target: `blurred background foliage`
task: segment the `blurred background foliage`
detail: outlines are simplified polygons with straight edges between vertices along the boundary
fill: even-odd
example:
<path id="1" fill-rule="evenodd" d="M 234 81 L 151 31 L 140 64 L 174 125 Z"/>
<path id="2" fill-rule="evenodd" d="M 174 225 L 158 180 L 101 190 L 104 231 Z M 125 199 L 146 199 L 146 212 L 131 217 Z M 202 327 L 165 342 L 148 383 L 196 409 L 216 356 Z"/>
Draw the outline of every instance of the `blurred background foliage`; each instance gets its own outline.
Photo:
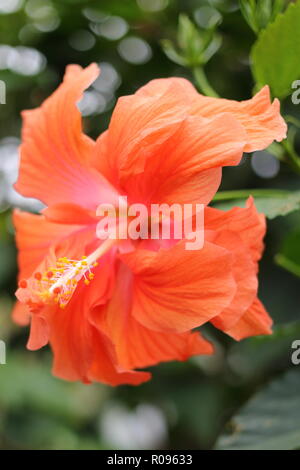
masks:
<path id="1" fill-rule="evenodd" d="M 274 401 L 273 418 L 283 405 L 284 413 L 274 425 L 275 439 L 260 437 L 258 446 L 300 448 L 299 421 L 296 427 L 293 416 L 297 403 L 299 409 L 299 373 L 291 363 L 291 343 L 300 336 L 299 300 L 300 246 L 299 235 L 300 213 L 285 204 L 280 213 L 275 196 L 260 204 L 275 205 L 269 219 L 265 254 L 261 264 L 260 279 L 260 296 L 275 321 L 275 332 L 272 337 L 251 339 L 238 344 L 211 328 L 205 332 L 216 344 L 216 356 L 194 358 L 186 363 L 168 363 L 153 368 L 153 380 L 137 388 L 124 386 L 112 388 L 96 384 L 90 386 L 62 382 L 50 375 L 51 353 L 47 348 L 33 353 L 25 349 L 28 331 L 12 324 L 10 313 L 13 305 L 17 271 L 11 212 L 14 206 L 37 212 L 42 207 L 38 201 L 24 199 L 13 191 L 12 185 L 16 179 L 20 138 L 21 110 L 38 106 L 59 84 L 67 64 L 76 63 L 85 66 L 94 61 L 100 64 L 103 73 L 88 91 L 80 104 L 87 134 L 95 137 L 107 127 L 117 96 L 131 93 L 151 79 L 159 77 L 180 76 L 204 84 L 197 67 L 207 63 L 205 70 L 211 86 L 223 97 L 240 100 L 250 97 L 256 85 L 250 70 L 249 54 L 256 37 L 288 2 L 241 2 L 224 0 L 0 0 L 0 79 L 7 83 L 6 104 L 0 104 L 0 338 L 6 342 L 7 365 L 0 365 L 0 449 L 157 449 L 212 449 L 221 432 L 233 433 L 234 442 L 220 441 L 220 446 L 252 448 L 245 435 L 239 443 L 239 429 L 249 422 L 263 428 L 257 417 L 257 408 L 263 413 L 269 403 Z M 225 169 L 221 190 L 236 190 L 249 188 L 300 190 L 299 177 L 283 160 L 266 151 L 245 157 L 239 167 Z M 298 118 L 300 108 L 292 104 L 289 96 L 282 103 L 284 114 Z M 264 386 L 292 368 L 286 379 L 286 387 L 276 385 L 265 391 Z M 279 432 L 286 433 L 286 428 L 279 426 L 288 414 L 290 421 L 286 425 L 294 440 L 282 444 Z M 261 388 L 263 396 L 253 397 L 237 420 L 232 417 Z M 294 194 L 292 208 L 300 208 L 300 197 Z M 262 8 L 262 16 L 255 18 L 255 9 Z M 285 270 L 288 261 L 292 261 L 294 269 Z M 277 12 L 265 10 L 276 3 Z M 286 401 L 290 402 L 289 410 L 284 408 Z M 263 71 L 259 70 L 258 76 L 263 79 Z M 259 46 L 254 53 L 260 55 Z M 282 387 L 285 395 L 280 399 Z M 253 437 L 254 427 L 249 432 Z"/>

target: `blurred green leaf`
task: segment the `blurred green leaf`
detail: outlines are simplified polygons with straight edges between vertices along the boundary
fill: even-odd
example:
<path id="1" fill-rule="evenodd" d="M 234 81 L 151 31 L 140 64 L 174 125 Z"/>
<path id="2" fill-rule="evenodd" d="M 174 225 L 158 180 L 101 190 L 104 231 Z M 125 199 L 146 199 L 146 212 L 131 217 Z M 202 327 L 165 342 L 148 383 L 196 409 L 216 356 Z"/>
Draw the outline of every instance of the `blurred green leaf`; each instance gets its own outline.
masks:
<path id="1" fill-rule="evenodd" d="M 275 260 L 277 264 L 286 269 L 293 274 L 300 277 L 300 232 L 299 230 L 289 234 L 284 240 L 281 248 L 280 252 L 276 255 Z"/>
<path id="2" fill-rule="evenodd" d="M 194 18 L 198 25 L 202 28 L 209 29 L 213 29 L 217 27 L 222 21 L 222 16 L 220 12 L 214 8 L 210 6 L 204 5 L 204 6 L 197 8 L 194 13 Z"/>
<path id="3" fill-rule="evenodd" d="M 228 405 L 230 394 L 229 390 L 224 383 L 219 381 L 207 380 L 206 379 L 200 380 L 200 376 L 195 375 L 195 380 L 198 380 L 197 387 L 187 380 L 185 384 L 179 384 L 168 391 L 168 398 L 178 412 L 178 418 L 180 422 L 185 427 L 186 431 L 191 433 L 196 444 L 195 449 L 200 447 L 205 449 L 210 448 L 217 436 L 222 425 L 222 418 L 224 410 Z"/>
<path id="4" fill-rule="evenodd" d="M 216 448 L 224 450 L 290 450 L 299 448 L 300 438 L 300 410 L 299 406 L 300 386 L 300 375 L 299 370 L 294 369 L 282 377 L 274 381 L 268 386 L 251 399 L 233 419 L 234 431 L 232 435 L 221 437 Z"/>
<path id="5" fill-rule="evenodd" d="M 8 239 L 9 240 L 0 240 L 0 251 L 1 255 L 0 272 L 0 286 L 6 284 L 8 280 L 14 273 L 15 269 L 15 265 L 12 261 L 15 255 L 15 249 L 12 241 Z"/>
<path id="6" fill-rule="evenodd" d="M 23 355 L 12 354 L 8 349 L 7 354 L 7 364 L 0 367 L 0 407 L 9 410 L 13 410 L 22 409 L 23 406 L 30 406 L 31 408 L 50 415 L 62 418 L 70 422 L 77 423 L 94 415 L 105 396 L 105 388 L 97 385 L 87 387 L 79 383 L 74 384 L 62 381 L 52 376 L 50 372 L 49 364 L 35 361 L 28 357 L 31 354 Z"/>
<path id="7" fill-rule="evenodd" d="M 238 343 L 235 343 L 230 350 L 228 356 L 228 363 L 231 369 L 242 382 L 259 379 L 275 371 L 282 371 L 291 365 L 291 345 L 295 338 L 300 338 L 300 322 L 294 322 L 274 327 L 272 335 L 250 338 Z"/>
<path id="8" fill-rule="evenodd" d="M 283 9 L 284 4 L 284 0 L 240 0 L 239 2 L 242 14 L 249 25 L 256 34 L 257 34 L 276 18 L 277 14 Z"/>
<path id="9" fill-rule="evenodd" d="M 271 88 L 274 95 L 280 98 L 284 98 L 291 93 L 293 81 L 299 78 L 300 72 L 300 63 L 299 59 L 300 49 L 300 30 L 299 26 L 300 20 L 300 0 L 295 3 L 291 3 L 284 13 L 278 15 L 274 22 L 269 24 L 266 29 L 262 31 L 253 47 L 251 53 L 253 73 L 259 88 L 267 83 Z"/>
<path id="10" fill-rule="evenodd" d="M 255 15 L 256 9 L 256 5 L 255 0 L 240 0 L 239 2 L 241 11 L 245 19 L 251 28 L 255 33 L 258 33 L 259 29 L 258 25 L 257 24 Z"/>
<path id="11" fill-rule="evenodd" d="M 164 52 L 169 59 L 173 62 L 177 64 L 182 66 L 186 66 L 187 62 L 185 58 L 176 50 L 171 40 L 166 39 L 161 41 L 161 44 Z"/>
<path id="12" fill-rule="evenodd" d="M 238 6 L 236 0 L 208 0 L 208 3 L 215 8 L 216 8 L 224 13 L 230 13 L 238 9 Z"/>
<path id="13" fill-rule="evenodd" d="M 192 53 L 197 49 L 201 51 L 202 47 L 202 41 L 197 28 L 194 23 L 190 20 L 188 16 L 184 14 L 179 15 L 178 31 L 177 35 L 178 43 L 180 48 L 188 53 Z"/>
<path id="14" fill-rule="evenodd" d="M 174 62 L 180 65 L 193 68 L 206 64 L 210 59 L 218 50 L 221 45 L 221 37 L 215 33 L 215 28 L 218 23 L 216 23 L 208 29 L 200 29 L 190 20 L 188 16 L 184 14 L 180 14 L 179 17 L 177 35 L 177 46 L 173 44 L 170 40 L 162 40 L 161 43 L 164 51 L 168 58 Z"/>
<path id="15" fill-rule="evenodd" d="M 273 219 L 279 216 L 284 216 L 300 209 L 300 191 L 290 192 L 292 191 L 261 190 L 257 190 L 226 191 L 217 193 L 214 199 L 215 205 L 218 209 L 227 210 L 237 206 L 238 207 L 245 207 L 245 200 L 248 196 L 253 195 L 256 208 L 261 212 L 265 214 L 268 219 Z"/>
<path id="16" fill-rule="evenodd" d="M 222 37 L 219 35 L 215 34 L 213 38 L 211 40 L 207 47 L 203 52 L 203 56 L 206 64 L 211 58 L 212 58 L 219 49 L 221 47 L 222 41 Z"/>

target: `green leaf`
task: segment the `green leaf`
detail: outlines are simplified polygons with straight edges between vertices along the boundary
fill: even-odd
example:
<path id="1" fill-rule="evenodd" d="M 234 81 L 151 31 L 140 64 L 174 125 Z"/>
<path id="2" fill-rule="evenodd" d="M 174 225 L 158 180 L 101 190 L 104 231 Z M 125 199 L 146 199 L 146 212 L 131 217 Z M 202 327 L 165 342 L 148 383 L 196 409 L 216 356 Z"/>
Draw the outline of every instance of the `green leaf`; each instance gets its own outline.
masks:
<path id="1" fill-rule="evenodd" d="M 273 0 L 273 12 L 271 20 L 274 21 L 276 17 L 283 9 L 285 4 L 285 0 Z"/>
<path id="2" fill-rule="evenodd" d="M 256 5 L 254 1 L 252 0 L 239 0 L 240 8 L 243 15 L 245 19 L 254 32 L 257 33 L 258 31 L 258 27 L 256 23 L 255 13 L 256 9 Z"/>
<path id="3" fill-rule="evenodd" d="M 265 28 L 268 24 L 272 16 L 272 6 L 273 0 L 260 0 L 258 3 L 258 18 L 261 29 Z"/>
<path id="4" fill-rule="evenodd" d="M 187 66 L 187 62 L 185 58 L 176 50 L 171 40 L 166 39 L 161 41 L 161 44 L 164 52 L 169 59 L 173 62 L 179 65 L 183 66 Z"/>
<path id="5" fill-rule="evenodd" d="M 222 16 L 219 11 L 214 8 L 210 6 L 204 5 L 205 6 L 201 6 L 195 10 L 194 14 L 194 18 L 199 27 L 205 29 L 215 29 L 222 21 Z"/>
<path id="6" fill-rule="evenodd" d="M 267 375 L 277 372 L 282 372 L 288 368 L 291 364 L 291 345 L 295 338 L 300 338 L 300 321 L 295 321 L 287 324 L 274 326 L 272 335 L 249 338 L 241 342 L 233 344 L 229 351 L 227 360 L 231 370 L 238 378 L 240 382 L 245 383 L 255 380 L 260 380 Z"/>
<path id="7" fill-rule="evenodd" d="M 254 32 L 257 34 L 268 25 L 268 23 L 273 21 L 279 12 L 282 11 L 284 4 L 284 0 L 239 0 L 240 8 L 243 15 L 245 19 Z"/>
<path id="8" fill-rule="evenodd" d="M 30 357 L 30 353 L 21 355 L 12 353 L 8 348 L 6 358 L 7 364 L 0 366 L 0 409 L 11 410 L 17 411 L 22 409 L 26 406 L 43 413 L 62 418 L 69 422 L 74 423 L 83 421 L 94 415 L 105 394 L 104 388 L 95 386 L 85 387 L 79 383 L 67 383 L 59 380 L 53 377 L 50 372 L 50 364 L 44 362 L 43 364 Z M 85 406 L 81 405 L 85 402 Z"/>
<path id="9" fill-rule="evenodd" d="M 273 382 L 251 399 L 233 419 L 234 433 L 229 436 L 223 436 L 218 443 L 217 448 L 224 450 L 291 450 L 299 448 L 300 438 L 300 409 L 299 405 L 300 389 L 300 371 L 295 369 Z"/>
<path id="10" fill-rule="evenodd" d="M 205 60 L 205 63 L 207 63 L 215 54 L 218 51 L 222 44 L 222 37 L 219 35 L 217 34 L 216 33 L 207 47 L 203 52 L 203 56 Z"/>
<path id="11" fill-rule="evenodd" d="M 254 197 L 255 205 L 259 212 L 261 212 L 265 214 L 268 219 L 273 219 L 279 216 L 285 216 L 297 210 L 300 210 L 300 191 L 290 192 L 292 191 L 261 190 L 257 190 L 226 191 L 217 193 L 214 199 L 214 202 L 223 201 L 225 202 L 214 204 L 215 207 L 222 210 L 228 210 L 236 206 L 241 207 L 245 207 L 245 198 L 251 195 Z"/>
<path id="12" fill-rule="evenodd" d="M 206 30 L 200 29 L 190 20 L 188 16 L 184 14 L 180 14 L 179 18 L 177 36 L 177 45 L 174 45 L 171 40 L 166 39 L 162 40 L 161 43 L 163 49 L 168 58 L 179 65 L 192 68 L 201 66 L 208 62 L 211 58 L 218 50 L 222 44 L 221 36 L 216 33 L 214 27 Z"/>
<path id="13" fill-rule="evenodd" d="M 200 32 L 192 21 L 184 14 L 179 15 L 178 33 L 177 37 L 179 46 L 182 51 L 184 56 L 188 62 L 190 66 L 194 66 L 199 65 L 203 63 L 202 53 L 206 46 L 206 40 L 205 36 L 200 34 Z"/>
<path id="14" fill-rule="evenodd" d="M 290 272 L 295 275 L 300 277 L 300 232 L 299 230 L 289 234 L 284 240 L 283 244 L 280 251 L 275 258 L 276 263 Z"/>
<path id="15" fill-rule="evenodd" d="M 283 14 L 278 14 L 274 22 L 269 24 L 266 29 L 261 32 L 258 39 L 252 49 L 251 54 L 253 73 L 257 83 L 258 88 L 266 84 L 270 85 L 273 94 L 279 98 L 283 98 L 289 95 L 292 91 L 292 82 L 300 77 L 300 63 L 299 59 L 300 51 L 300 0 L 295 3 L 291 3 L 287 9 Z"/>

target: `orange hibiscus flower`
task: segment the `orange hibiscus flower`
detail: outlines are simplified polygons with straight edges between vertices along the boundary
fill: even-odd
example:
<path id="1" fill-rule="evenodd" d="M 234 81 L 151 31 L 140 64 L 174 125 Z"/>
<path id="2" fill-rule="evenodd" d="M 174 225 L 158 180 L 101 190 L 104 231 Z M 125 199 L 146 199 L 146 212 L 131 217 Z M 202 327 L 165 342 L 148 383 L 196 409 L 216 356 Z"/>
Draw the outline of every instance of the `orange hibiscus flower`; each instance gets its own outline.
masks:
<path id="1" fill-rule="evenodd" d="M 38 349 L 49 342 L 54 354 L 53 374 L 68 380 L 99 381 L 114 385 L 123 383 L 138 384 L 150 378 L 150 373 L 135 370 L 168 360 L 184 360 L 193 355 L 212 353 L 213 347 L 194 329 L 208 321 L 237 339 L 254 334 L 269 333 L 271 321 L 257 298 L 257 263 L 262 251 L 262 239 L 265 232 L 264 218 L 257 213 L 251 199 L 245 209 L 234 209 L 226 213 L 205 207 L 205 240 L 203 248 L 197 251 L 185 250 L 185 239 L 164 241 L 138 240 L 133 243 L 117 240 L 99 240 L 96 235 L 97 207 L 102 203 L 115 205 L 120 195 L 127 196 L 129 203 L 162 204 L 209 203 L 219 187 L 223 166 L 238 164 L 244 151 L 262 150 L 275 139 L 280 140 L 286 136 L 286 126 L 280 115 L 278 100 L 271 105 L 267 86 L 252 99 L 243 103 L 200 96 L 187 80 L 177 78 L 154 80 L 133 95 L 120 98 L 114 110 L 109 128 L 95 142 L 83 134 L 80 114 L 76 106 L 83 92 L 96 78 L 99 72 L 96 64 L 84 69 L 74 65 L 68 67 L 63 84 L 37 109 L 24 112 L 24 120 L 20 170 L 16 188 L 21 194 L 41 200 L 47 206 L 42 214 L 36 215 L 18 211 L 14 213 L 20 268 L 18 302 L 14 311 L 14 320 L 22 325 L 32 322 L 28 349 Z"/>

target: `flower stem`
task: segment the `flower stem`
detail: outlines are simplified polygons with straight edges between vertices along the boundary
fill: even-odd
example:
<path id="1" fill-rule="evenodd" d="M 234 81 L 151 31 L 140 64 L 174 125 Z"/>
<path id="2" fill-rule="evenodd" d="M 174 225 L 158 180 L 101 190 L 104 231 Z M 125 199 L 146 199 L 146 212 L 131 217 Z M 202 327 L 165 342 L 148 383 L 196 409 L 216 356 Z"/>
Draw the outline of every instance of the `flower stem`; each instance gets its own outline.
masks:
<path id="1" fill-rule="evenodd" d="M 210 83 L 209 83 L 205 73 L 203 67 L 198 66 L 193 68 L 193 73 L 197 86 L 201 92 L 207 96 L 215 97 L 219 97 L 219 96 L 215 90 L 211 87 Z"/>

